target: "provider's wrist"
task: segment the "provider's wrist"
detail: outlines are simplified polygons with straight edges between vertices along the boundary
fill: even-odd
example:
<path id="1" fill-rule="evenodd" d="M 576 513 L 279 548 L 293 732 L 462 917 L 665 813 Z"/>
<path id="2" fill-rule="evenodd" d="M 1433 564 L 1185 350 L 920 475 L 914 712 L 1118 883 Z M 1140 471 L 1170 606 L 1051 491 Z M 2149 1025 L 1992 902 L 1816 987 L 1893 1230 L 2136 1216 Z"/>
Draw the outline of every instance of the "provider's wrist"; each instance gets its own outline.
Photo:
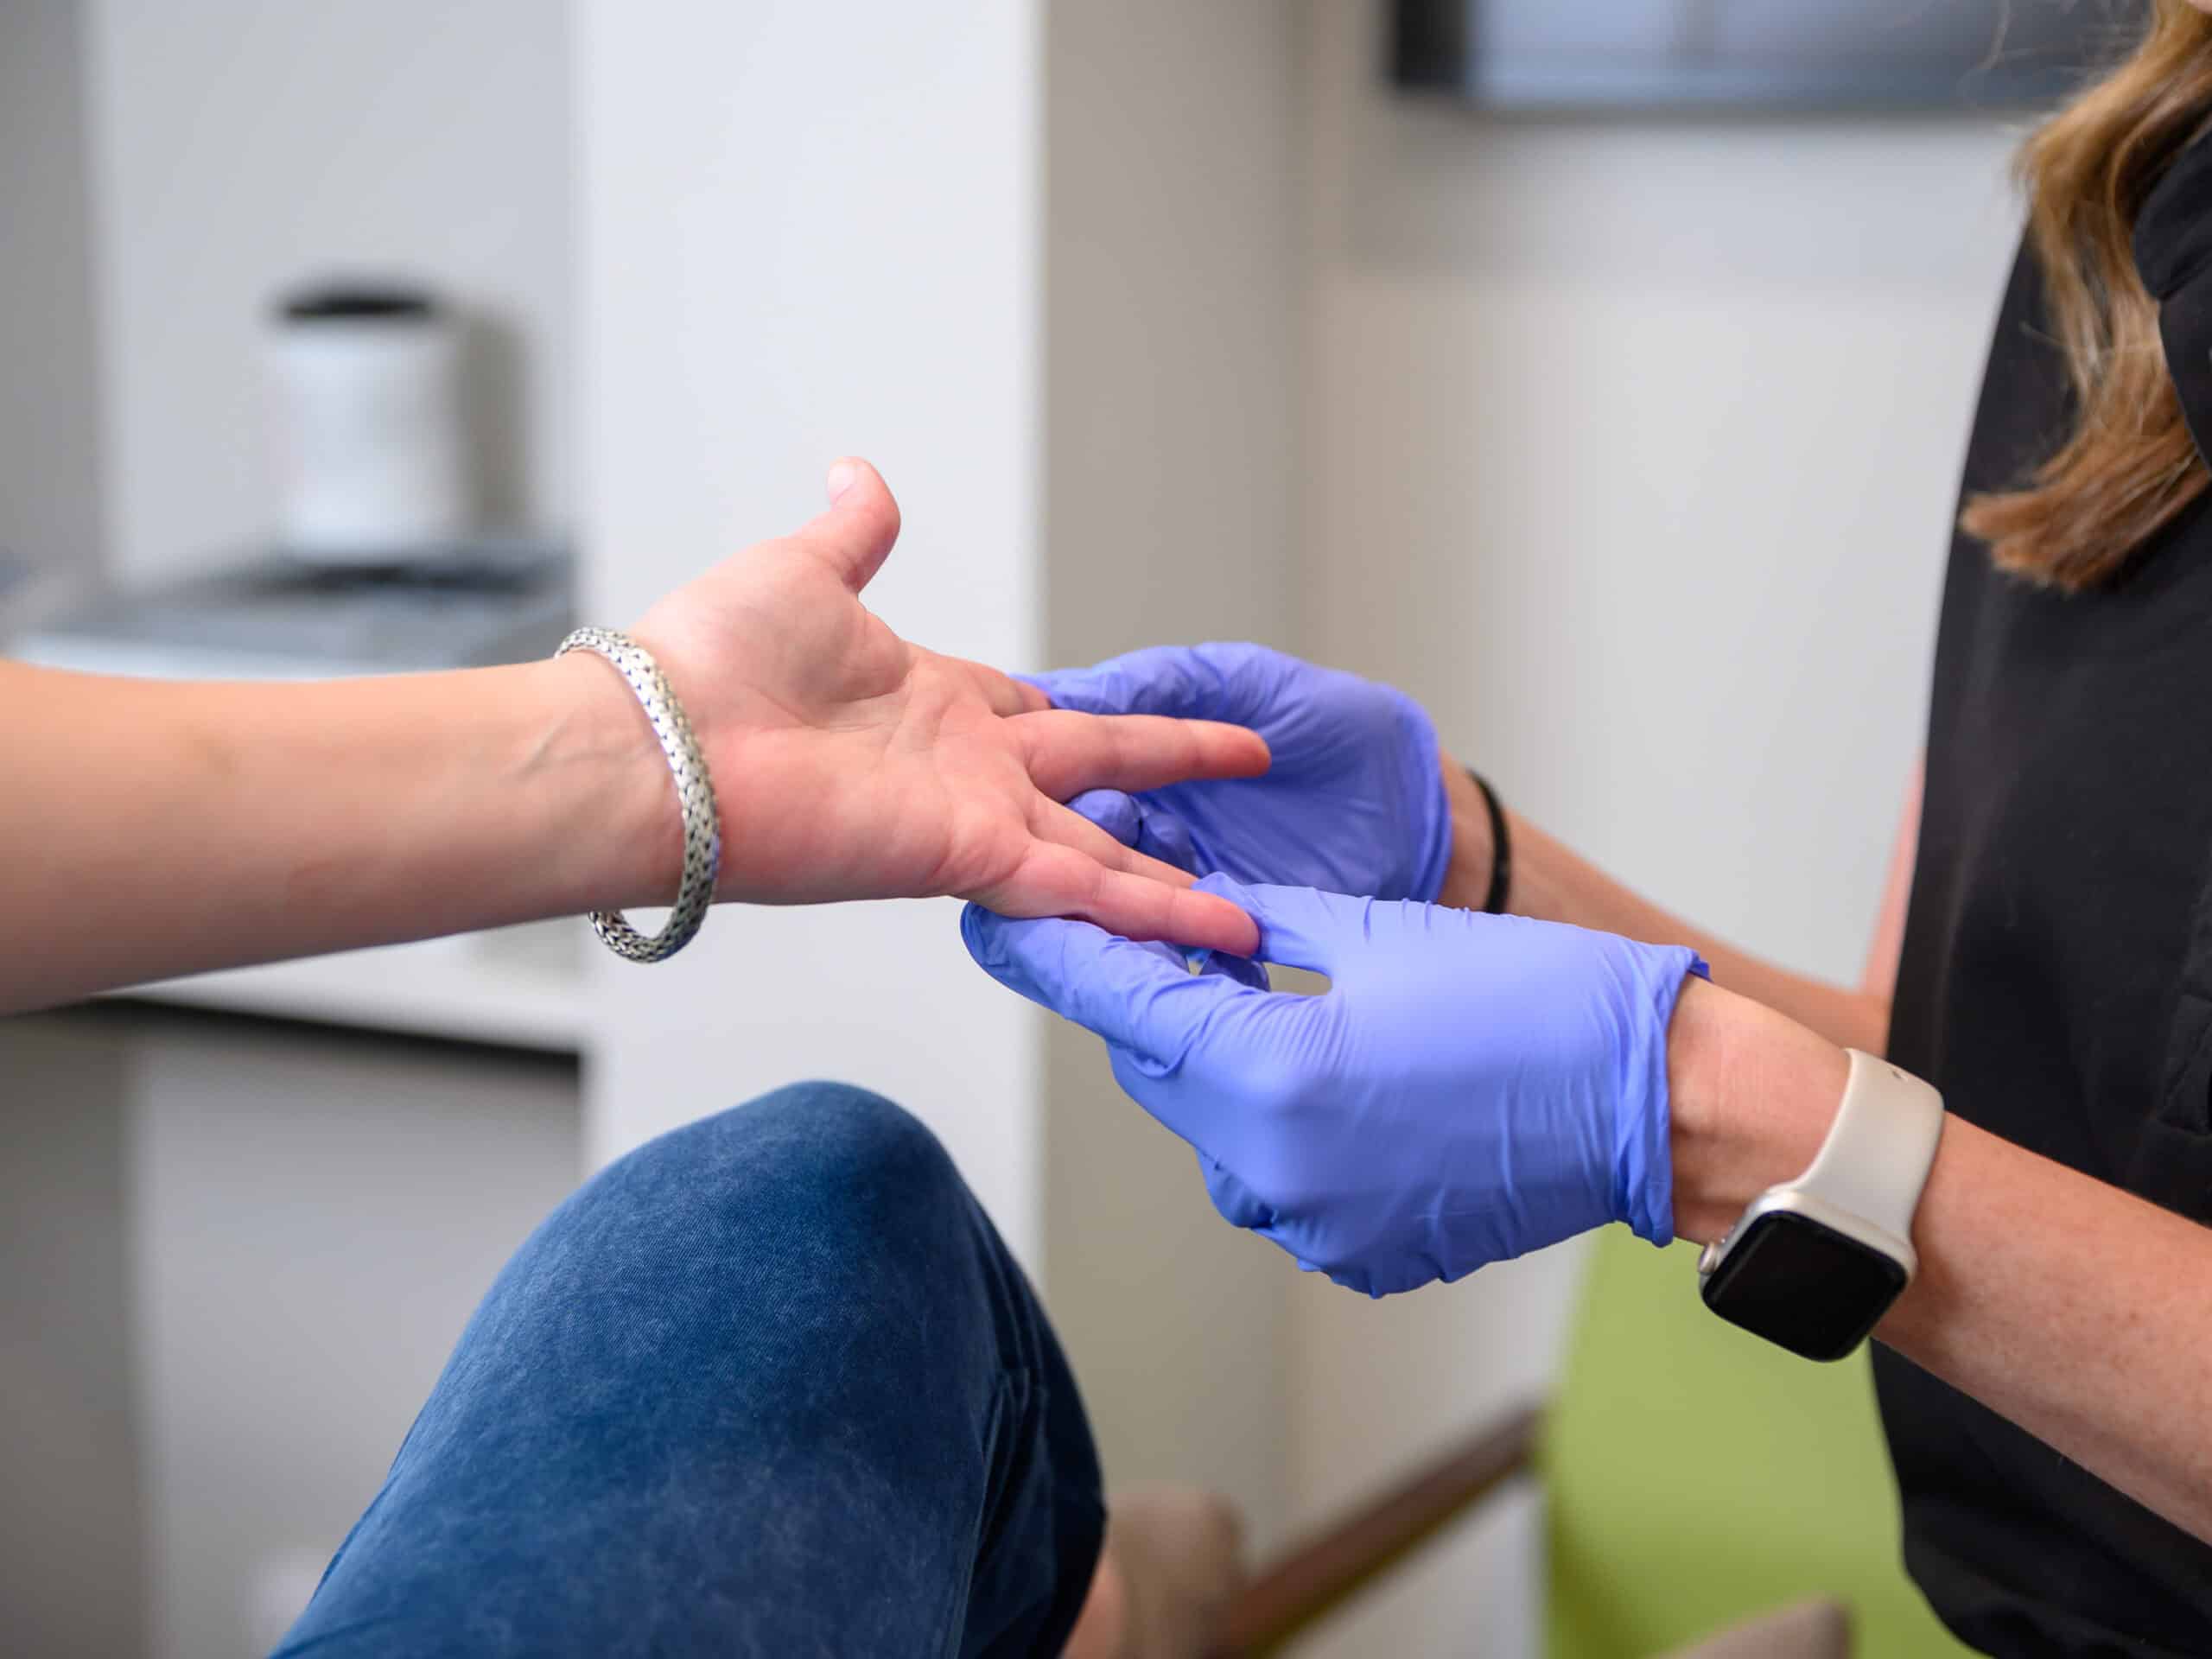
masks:
<path id="1" fill-rule="evenodd" d="M 1677 1235 L 1703 1243 L 1722 1237 L 1758 1193 L 1804 1171 L 1820 1149 L 1843 1092 L 1850 1064 L 1844 1050 L 1778 1012 L 1702 980 L 1692 979 L 1678 1000 L 1669 1032 L 1669 1090 L 1675 1225 Z"/>
<path id="2" fill-rule="evenodd" d="M 1452 822 L 1452 849 L 1437 897 L 1437 903 L 1461 909 L 1482 911 L 1491 884 L 1495 853 L 1487 807 L 1481 792 L 1466 767 L 1447 754 L 1441 757 L 1444 785 Z"/>

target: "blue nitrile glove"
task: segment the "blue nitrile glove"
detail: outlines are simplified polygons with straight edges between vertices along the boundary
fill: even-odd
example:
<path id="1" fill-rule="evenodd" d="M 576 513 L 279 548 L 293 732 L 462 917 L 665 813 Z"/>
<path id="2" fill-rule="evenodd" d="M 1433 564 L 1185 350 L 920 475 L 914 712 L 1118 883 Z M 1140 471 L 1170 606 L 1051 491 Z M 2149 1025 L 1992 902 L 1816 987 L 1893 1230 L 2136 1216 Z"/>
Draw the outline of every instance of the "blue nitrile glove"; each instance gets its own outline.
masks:
<path id="1" fill-rule="evenodd" d="M 1388 687 L 1249 643 L 1143 649 L 1092 666 L 1027 677 L 1062 708 L 1097 714 L 1140 713 L 1207 718 L 1249 727 L 1268 739 L 1274 758 L 1269 772 L 1257 779 L 1179 785 L 1132 798 L 1101 790 L 1070 804 L 1137 849 L 1192 871 L 1397 899 L 1434 899 L 1443 882 L 1451 852 L 1452 826 L 1434 728 L 1416 702 Z"/>
<path id="2" fill-rule="evenodd" d="M 1673 1236 L 1666 1039 L 1685 976 L 1705 971 L 1694 952 L 1529 918 L 1274 887 L 1244 887 L 1217 875 L 1200 883 L 1243 906 L 1261 925 L 1264 958 L 1327 974 L 1332 989 L 1318 997 L 1268 992 L 1216 969 L 1192 975 L 1172 948 L 1129 943 L 1080 921 L 1009 921 L 970 906 L 962 925 L 971 954 L 997 980 L 1104 1038 L 1121 1086 L 1197 1150 L 1217 1209 L 1342 1284 L 1377 1296 L 1448 1280 L 1618 1219 L 1656 1244 Z"/>

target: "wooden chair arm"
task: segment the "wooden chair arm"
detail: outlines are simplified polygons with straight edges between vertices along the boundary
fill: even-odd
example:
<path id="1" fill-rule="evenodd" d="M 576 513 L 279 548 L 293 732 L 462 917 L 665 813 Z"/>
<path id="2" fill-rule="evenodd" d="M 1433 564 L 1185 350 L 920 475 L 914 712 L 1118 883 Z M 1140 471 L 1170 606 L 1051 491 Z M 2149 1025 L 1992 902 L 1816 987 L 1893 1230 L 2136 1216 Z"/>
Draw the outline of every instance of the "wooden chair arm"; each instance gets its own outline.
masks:
<path id="1" fill-rule="evenodd" d="M 1287 1551 L 1258 1573 L 1232 1608 L 1211 1659 L 1256 1659 L 1270 1655 L 1378 1579 L 1507 1479 L 1529 1469 L 1543 1414 L 1533 1406 L 1514 1411 L 1451 1448 L 1434 1462 Z"/>

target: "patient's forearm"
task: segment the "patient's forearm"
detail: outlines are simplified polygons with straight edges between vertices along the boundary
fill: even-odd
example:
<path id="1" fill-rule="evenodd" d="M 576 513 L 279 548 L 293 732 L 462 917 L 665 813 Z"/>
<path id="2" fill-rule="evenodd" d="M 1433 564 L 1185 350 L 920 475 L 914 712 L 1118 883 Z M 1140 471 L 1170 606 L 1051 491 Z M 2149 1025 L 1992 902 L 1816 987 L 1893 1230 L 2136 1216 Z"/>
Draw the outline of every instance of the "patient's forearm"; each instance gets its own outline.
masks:
<path id="1" fill-rule="evenodd" d="M 651 899 L 674 892 L 681 840 L 664 765 L 602 664 L 576 658 L 500 669 L 308 684 L 174 684 L 67 674 L 0 662 L 0 876 L 16 946 L 0 956 L 0 1012 L 65 1001 L 98 989 L 214 968 L 406 939 Z"/>
<path id="2" fill-rule="evenodd" d="M 1520 815 L 1507 813 L 1512 860 L 1507 907 L 1516 913 L 1604 931 L 1651 943 L 1691 944 L 1711 963 L 1714 981 L 1781 1012 L 1840 1045 L 1880 1053 L 1887 1039 L 1888 999 L 1796 974 L 1751 955 L 1648 901 Z M 1469 909 L 1481 906 L 1489 887 L 1493 860 L 1488 817 L 1481 796 L 1462 767 L 1447 761 L 1445 773 L 1453 815 L 1454 850 L 1440 899 Z"/>

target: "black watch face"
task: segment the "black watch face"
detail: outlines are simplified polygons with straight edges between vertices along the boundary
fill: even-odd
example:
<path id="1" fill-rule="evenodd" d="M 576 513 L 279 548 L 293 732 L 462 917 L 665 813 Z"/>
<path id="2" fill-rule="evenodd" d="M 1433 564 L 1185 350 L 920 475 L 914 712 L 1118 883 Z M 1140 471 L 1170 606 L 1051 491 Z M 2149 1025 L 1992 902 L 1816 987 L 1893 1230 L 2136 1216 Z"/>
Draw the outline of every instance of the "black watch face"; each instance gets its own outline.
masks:
<path id="1" fill-rule="evenodd" d="M 1775 1211 L 1758 1217 L 1702 1285 L 1703 1300 L 1714 1313 L 1802 1357 L 1823 1362 L 1842 1359 L 1856 1349 L 1907 1284 L 1904 1267 L 1886 1255 L 1806 1216 Z"/>

